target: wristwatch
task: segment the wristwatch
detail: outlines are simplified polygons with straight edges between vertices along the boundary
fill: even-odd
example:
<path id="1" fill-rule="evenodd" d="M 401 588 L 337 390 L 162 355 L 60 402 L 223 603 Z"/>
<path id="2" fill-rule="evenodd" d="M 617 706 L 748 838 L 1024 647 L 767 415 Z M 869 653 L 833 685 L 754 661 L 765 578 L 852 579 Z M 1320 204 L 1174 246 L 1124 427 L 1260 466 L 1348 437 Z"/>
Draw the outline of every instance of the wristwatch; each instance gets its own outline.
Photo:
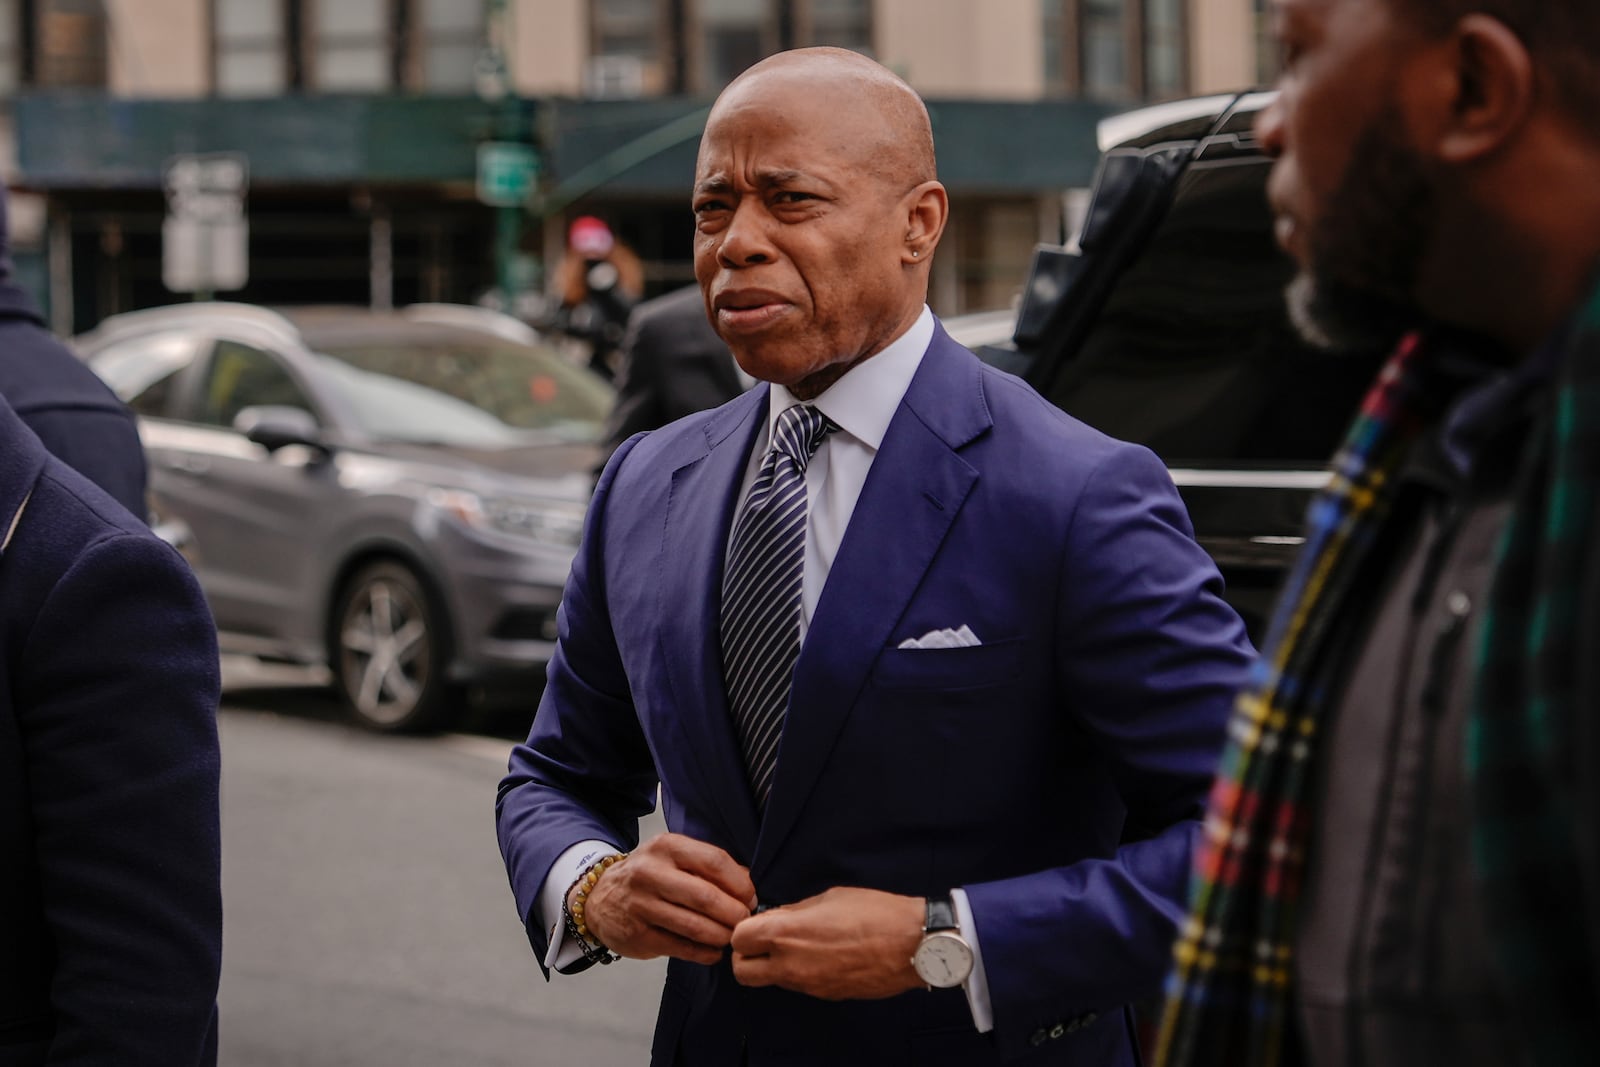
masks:
<path id="1" fill-rule="evenodd" d="M 973 950 L 960 934 L 951 897 L 928 897 L 923 935 L 911 961 L 918 975 L 929 988 L 949 988 L 959 986 L 970 976 L 974 962 Z"/>

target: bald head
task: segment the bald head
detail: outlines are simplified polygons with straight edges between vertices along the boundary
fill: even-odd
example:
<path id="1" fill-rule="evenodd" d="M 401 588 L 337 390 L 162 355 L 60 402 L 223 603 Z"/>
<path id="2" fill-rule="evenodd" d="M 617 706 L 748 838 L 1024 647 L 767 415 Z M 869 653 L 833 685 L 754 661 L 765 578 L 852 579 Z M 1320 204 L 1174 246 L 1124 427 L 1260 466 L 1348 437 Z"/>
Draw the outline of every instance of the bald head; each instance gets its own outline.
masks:
<path id="1" fill-rule="evenodd" d="M 750 106 L 782 107 L 784 100 L 823 95 L 856 117 L 873 116 L 875 123 L 851 123 L 850 133 L 860 139 L 851 147 L 859 151 L 866 167 L 901 190 L 936 179 L 936 158 L 930 120 L 924 102 L 906 82 L 877 62 L 854 51 L 829 46 L 783 51 L 760 61 L 738 76 L 719 96 L 709 121 L 715 121 L 719 112 Z"/>
<path id="2" fill-rule="evenodd" d="M 758 378 L 782 384 L 803 400 L 814 397 L 862 360 L 883 349 L 917 320 L 926 300 L 929 264 L 947 219 L 948 195 L 936 179 L 930 119 L 919 98 L 905 83 L 872 60 L 842 49 L 820 48 L 781 53 L 750 68 L 723 91 L 709 115 L 698 155 L 693 204 L 696 220 L 695 267 L 713 323 L 745 369 Z"/>

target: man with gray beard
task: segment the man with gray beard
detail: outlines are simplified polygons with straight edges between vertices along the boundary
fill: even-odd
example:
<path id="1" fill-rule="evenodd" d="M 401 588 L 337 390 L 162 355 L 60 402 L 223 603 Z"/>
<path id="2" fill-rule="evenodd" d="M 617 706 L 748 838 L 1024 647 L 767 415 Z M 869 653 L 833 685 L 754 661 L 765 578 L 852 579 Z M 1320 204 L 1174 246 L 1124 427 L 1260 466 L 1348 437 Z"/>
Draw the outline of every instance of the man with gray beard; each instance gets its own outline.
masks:
<path id="1" fill-rule="evenodd" d="M 1591 1063 L 1600 1045 L 1600 671 L 1600 146 L 1600 14 L 1591 0 L 1273 0 L 1285 62 L 1277 99 L 1258 119 L 1257 136 L 1276 162 L 1269 186 L 1279 240 L 1301 267 L 1288 299 L 1307 337 L 1341 343 L 1399 340 L 1334 463 L 1333 479 L 1309 512 L 1306 547 L 1287 583 L 1253 679 L 1237 705 L 1199 856 L 1190 915 L 1177 944 L 1157 1060 L 1158 1064 L 1505 1065 Z"/>

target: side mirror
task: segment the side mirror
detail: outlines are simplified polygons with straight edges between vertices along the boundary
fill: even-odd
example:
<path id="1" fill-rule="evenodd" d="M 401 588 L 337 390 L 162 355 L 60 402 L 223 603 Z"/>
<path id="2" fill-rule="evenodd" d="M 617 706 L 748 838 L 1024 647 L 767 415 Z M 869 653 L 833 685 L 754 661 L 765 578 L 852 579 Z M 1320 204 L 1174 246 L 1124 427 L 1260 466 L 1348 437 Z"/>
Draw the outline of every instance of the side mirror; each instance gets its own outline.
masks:
<path id="1" fill-rule="evenodd" d="M 303 408 L 280 405 L 261 405 L 247 407 L 239 411 L 233 421 L 233 428 L 272 453 L 288 445 L 301 445 L 325 452 L 329 449 L 322 440 L 320 427 L 314 416 Z"/>

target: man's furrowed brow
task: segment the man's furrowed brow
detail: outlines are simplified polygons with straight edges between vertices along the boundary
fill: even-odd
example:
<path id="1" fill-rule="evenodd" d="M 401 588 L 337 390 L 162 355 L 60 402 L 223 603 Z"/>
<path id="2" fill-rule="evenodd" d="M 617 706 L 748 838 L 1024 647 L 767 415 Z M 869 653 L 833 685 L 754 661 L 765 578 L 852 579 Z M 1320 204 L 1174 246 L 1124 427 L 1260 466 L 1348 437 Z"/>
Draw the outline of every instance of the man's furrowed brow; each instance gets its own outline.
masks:
<path id="1" fill-rule="evenodd" d="M 759 172 L 757 176 L 758 184 L 764 187 L 779 187 L 802 183 L 811 180 L 809 176 L 803 172 L 795 169 L 784 169 Z"/>
<path id="2" fill-rule="evenodd" d="M 709 194 L 716 195 L 723 194 L 731 190 L 733 186 L 731 178 L 724 174 L 713 174 L 702 179 L 695 184 L 693 191 L 696 196 Z"/>
<path id="3" fill-rule="evenodd" d="M 763 189 L 778 188 L 815 181 L 815 177 L 797 169 L 776 169 L 759 171 L 754 177 L 756 186 Z M 722 195 L 731 191 L 736 187 L 732 177 L 726 174 L 719 173 L 706 176 L 695 184 L 694 191 L 696 195 Z"/>

